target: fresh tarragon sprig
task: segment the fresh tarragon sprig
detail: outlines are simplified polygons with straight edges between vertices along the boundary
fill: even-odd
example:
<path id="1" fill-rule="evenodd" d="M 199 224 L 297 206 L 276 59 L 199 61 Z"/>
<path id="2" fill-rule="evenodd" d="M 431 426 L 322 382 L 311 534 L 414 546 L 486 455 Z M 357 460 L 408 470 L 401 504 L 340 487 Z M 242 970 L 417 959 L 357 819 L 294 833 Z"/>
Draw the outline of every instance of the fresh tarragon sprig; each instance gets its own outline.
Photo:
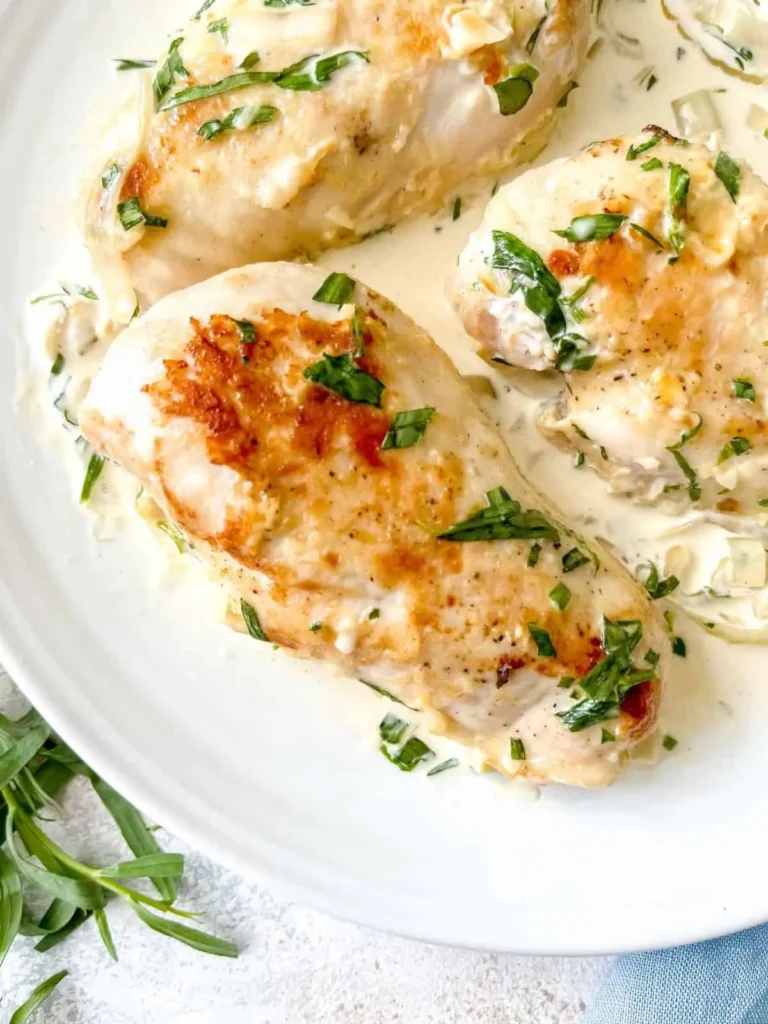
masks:
<path id="1" fill-rule="evenodd" d="M 125 900 L 145 925 L 198 950 L 214 955 L 235 957 L 239 954 L 233 943 L 211 936 L 183 922 L 198 915 L 176 908 L 177 884 L 184 871 L 183 855 L 164 852 L 137 810 L 84 763 L 72 750 L 60 741 L 34 709 L 15 722 L 0 714 L 0 964 L 19 935 L 38 937 L 35 949 L 43 952 L 59 944 L 92 917 L 109 955 L 116 960 L 117 952 L 109 928 L 106 910 L 110 898 Z M 43 830 L 41 812 L 62 814 L 56 799 L 72 778 L 85 776 L 117 826 L 135 858 L 103 867 L 85 864 L 70 855 Z M 49 897 L 48 907 L 40 918 L 34 915 L 27 904 L 30 893 Z M 136 880 L 150 880 L 158 894 L 152 897 L 134 887 Z M 25 1020 L 21 1006 L 12 1019 Z M 44 998 L 56 987 L 43 985 Z"/>

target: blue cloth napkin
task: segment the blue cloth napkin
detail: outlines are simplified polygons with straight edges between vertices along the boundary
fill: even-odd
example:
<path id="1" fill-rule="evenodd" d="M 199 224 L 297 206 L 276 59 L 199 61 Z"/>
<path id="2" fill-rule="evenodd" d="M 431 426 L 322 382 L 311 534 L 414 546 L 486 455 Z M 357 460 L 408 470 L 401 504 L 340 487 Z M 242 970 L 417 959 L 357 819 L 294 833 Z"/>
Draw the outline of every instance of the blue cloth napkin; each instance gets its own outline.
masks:
<path id="1" fill-rule="evenodd" d="M 660 951 L 622 956 L 614 964 L 586 1017 L 585 1024 L 768 1024 L 768 924 L 742 932 L 694 945 Z"/>

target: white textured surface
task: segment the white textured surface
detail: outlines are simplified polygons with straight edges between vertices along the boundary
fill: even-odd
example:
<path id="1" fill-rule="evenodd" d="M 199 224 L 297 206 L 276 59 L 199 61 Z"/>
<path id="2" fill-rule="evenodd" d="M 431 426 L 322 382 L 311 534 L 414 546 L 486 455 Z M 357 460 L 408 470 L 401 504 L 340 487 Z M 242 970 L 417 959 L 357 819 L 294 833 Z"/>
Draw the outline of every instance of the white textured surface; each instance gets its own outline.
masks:
<path id="1" fill-rule="evenodd" d="M 187 866 L 180 904 L 206 913 L 202 927 L 235 941 L 243 949 L 238 961 L 209 958 L 145 929 L 124 906 L 110 906 L 109 915 L 121 962 L 112 964 L 101 945 L 91 921 L 56 949 L 43 955 L 34 952 L 32 939 L 19 939 L 0 972 L 0 1020 L 4 1022 L 35 985 L 61 968 L 71 972 L 34 1021 L 38 1024 L 396 1024 L 576 1024 L 608 963 L 608 959 L 543 959 L 482 954 L 429 946 L 363 929 L 280 901 L 263 887 L 212 864 L 163 832 L 158 835 L 163 847 L 187 854 Z M 71 784 L 64 805 L 68 815 L 64 842 L 78 857 L 104 863 L 125 855 L 118 833 L 82 779 Z M 7 678 L 0 680 L 0 705 L 15 718 L 24 707 L 12 692 Z"/>

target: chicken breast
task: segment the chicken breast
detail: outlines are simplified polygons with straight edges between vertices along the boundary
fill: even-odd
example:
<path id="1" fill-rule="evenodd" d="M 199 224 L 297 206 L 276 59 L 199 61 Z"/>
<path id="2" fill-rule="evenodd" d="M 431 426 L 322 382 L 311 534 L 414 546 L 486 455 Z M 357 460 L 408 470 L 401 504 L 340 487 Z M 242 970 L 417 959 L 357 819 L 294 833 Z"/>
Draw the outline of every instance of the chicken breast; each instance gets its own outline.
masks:
<path id="1" fill-rule="evenodd" d="M 590 146 L 580 154 L 528 172 L 503 189 L 489 204 L 482 226 L 468 243 L 449 289 L 454 306 L 485 357 L 537 370 L 560 369 L 567 383 L 561 399 L 544 411 L 541 427 L 553 440 L 584 453 L 590 465 L 618 491 L 644 502 L 660 501 L 680 509 L 692 504 L 729 513 L 757 514 L 768 498 L 768 188 L 745 164 L 697 145 L 686 144 L 652 127 L 636 138 L 612 140 Z"/>
<path id="2" fill-rule="evenodd" d="M 507 448 L 448 359 L 424 332 L 387 300 L 350 279 L 311 266 L 275 263 L 239 269 L 164 299 L 120 336 L 109 351 L 80 413 L 80 428 L 91 443 L 136 476 L 201 557 L 215 569 L 254 634 L 303 657 L 322 659 L 425 712 L 429 726 L 477 750 L 486 764 L 509 775 L 592 787 L 614 780 L 629 749 L 654 728 L 670 645 L 659 617 L 642 588 L 607 553 L 596 554 L 547 507 L 544 498 L 523 480 Z"/>
<path id="3" fill-rule="evenodd" d="M 144 82 L 138 126 L 109 137 L 112 148 L 100 162 L 85 214 L 85 233 L 95 262 L 116 295 L 113 304 L 126 323 L 139 299 L 143 309 L 168 292 L 248 262 L 312 255 L 325 247 L 353 243 L 414 213 L 438 208 L 471 175 L 491 173 L 531 156 L 544 145 L 558 105 L 575 78 L 586 42 L 589 0 L 315 0 L 213 0 L 179 32 Z"/>
<path id="4" fill-rule="evenodd" d="M 768 73 L 768 11 L 754 0 L 664 0 L 667 11 L 676 18 L 683 33 L 697 43 L 710 58 L 733 70 L 751 77 L 764 78 Z"/>

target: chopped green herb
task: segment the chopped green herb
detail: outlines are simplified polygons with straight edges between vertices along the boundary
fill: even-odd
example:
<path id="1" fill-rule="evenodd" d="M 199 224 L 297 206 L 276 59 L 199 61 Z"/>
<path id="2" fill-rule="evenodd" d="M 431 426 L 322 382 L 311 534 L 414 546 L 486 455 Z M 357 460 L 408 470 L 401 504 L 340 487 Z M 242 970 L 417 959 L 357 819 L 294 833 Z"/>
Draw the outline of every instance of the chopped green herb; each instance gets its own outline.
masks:
<path id="1" fill-rule="evenodd" d="M 749 380 L 742 378 L 732 379 L 733 393 L 736 398 L 743 399 L 754 403 L 756 399 L 756 392 L 753 384 Z"/>
<path id="2" fill-rule="evenodd" d="M 722 151 L 718 155 L 715 166 L 715 173 L 725 188 L 734 203 L 738 200 L 741 184 L 740 179 L 741 171 L 739 165 L 726 153 Z"/>
<path id="3" fill-rule="evenodd" d="M 355 280 L 344 273 L 335 272 L 330 274 L 313 296 L 314 301 L 335 305 L 340 308 L 352 301 L 357 284 Z"/>
<path id="4" fill-rule="evenodd" d="M 542 548 L 540 544 L 534 543 L 531 547 L 527 561 L 527 567 L 534 568 L 538 563 Z"/>
<path id="5" fill-rule="evenodd" d="M 735 436 L 728 441 L 723 447 L 718 457 L 717 463 L 720 464 L 734 456 L 740 456 L 752 449 L 752 444 L 747 438 L 740 436 Z"/>
<path id="6" fill-rule="evenodd" d="M 575 681 L 575 678 L 570 676 L 561 677 L 557 684 L 559 688 L 567 689 L 571 687 Z"/>
<path id="7" fill-rule="evenodd" d="M 411 737 L 406 743 L 395 752 L 391 754 L 383 744 L 379 750 L 389 761 L 397 766 L 401 771 L 410 772 L 422 762 L 434 757 L 434 752 L 421 740 L 417 737 Z"/>
<path id="8" fill-rule="evenodd" d="M 428 778 L 439 774 L 445 771 L 459 766 L 459 760 L 456 758 L 451 758 L 442 762 L 431 769 L 426 774 Z"/>
<path id="9" fill-rule="evenodd" d="M 61 374 L 65 365 L 65 358 L 60 351 L 56 356 L 50 370 L 50 376 L 57 376 Z"/>
<path id="10" fill-rule="evenodd" d="M 138 197 L 134 197 L 118 204 L 117 210 L 119 219 L 124 230 L 126 231 L 143 224 L 148 227 L 167 228 L 168 220 L 161 217 L 149 214 L 142 210 Z"/>
<path id="11" fill-rule="evenodd" d="M 665 735 L 662 740 L 662 745 L 665 750 L 670 751 L 674 750 L 678 743 L 677 739 L 670 735 Z"/>
<path id="12" fill-rule="evenodd" d="M 660 578 L 658 570 L 652 562 L 647 562 L 648 574 L 645 580 L 645 588 L 650 597 L 654 600 L 664 598 L 674 591 L 679 585 L 679 581 L 677 577 L 671 575 L 664 579 Z"/>
<path id="13" fill-rule="evenodd" d="M 393 744 L 398 744 L 403 740 L 408 729 L 408 723 L 400 719 L 389 712 L 380 723 L 379 729 L 381 740 L 386 743 Z"/>
<path id="14" fill-rule="evenodd" d="M 375 608 L 369 613 L 368 617 L 369 621 L 376 620 L 380 618 L 381 613 L 379 608 Z"/>
<path id="15" fill-rule="evenodd" d="M 202 14 L 212 7 L 215 0 L 205 0 L 195 15 L 193 20 L 199 20 Z"/>
<path id="16" fill-rule="evenodd" d="M 520 111 L 528 103 L 533 91 L 533 84 L 538 77 L 539 72 L 529 64 L 523 63 L 511 67 L 507 78 L 493 86 L 498 102 L 500 114 L 504 116 L 512 115 Z"/>
<path id="17" fill-rule="evenodd" d="M 379 695 L 388 699 L 399 705 L 409 708 L 411 710 L 417 710 L 412 708 L 404 702 L 385 689 L 363 679 L 358 679 L 361 683 Z"/>
<path id="18" fill-rule="evenodd" d="M 424 437 L 426 430 L 436 411 L 432 406 L 427 408 L 397 413 L 393 419 L 381 445 L 381 449 L 402 449 L 414 446 Z"/>
<path id="19" fill-rule="evenodd" d="M 273 120 L 278 113 L 277 108 L 267 105 L 258 106 L 240 107 L 233 109 L 224 119 L 213 119 L 203 123 L 197 131 L 197 135 L 208 141 L 212 141 L 219 137 L 226 132 L 234 130 L 245 131 L 257 125 L 267 123 Z"/>
<path id="20" fill-rule="evenodd" d="M 646 172 L 654 170 L 663 168 L 663 163 L 660 159 L 653 157 L 641 165 L 641 169 Z"/>
<path id="21" fill-rule="evenodd" d="M 558 101 L 556 105 L 559 108 L 563 108 L 567 107 L 569 98 L 573 91 L 579 88 L 579 83 L 575 81 L 571 81 Z"/>
<path id="22" fill-rule="evenodd" d="M 697 423 L 691 428 L 685 431 L 681 434 L 680 439 L 676 444 L 667 449 L 671 451 L 679 450 L 697 435 L 701 429 L 703 424 L 703 418 L 697 414 L 698 418 Z"/>
<path id="23" fill-rule="evenodd" d="M 683 247 L 686 233 L 685 214 L 690 183 L 690 173 L 680 165 L 674 162 L 669 164 L 669 211 L 670 225 L 668 233 L 668 239 L 675 253 L 679 253 Z"/>
<path id="24" fill-rule="evenodd" d="M 689 481 L 688 491 L 689 497 L 692 502 L 698 501 L 701 495 L 701 490 L 697 474 L 679 450 L 679 445 L 668 448 L 679 467 Z"/>
<path id="25" fill-rule="evenodd" d="M 570 573 L 589 563 L 590 559 L 577 548 L 571 548 L 562 558 L 562 565 L 564 573 Z"/>
<path id="26" fill-rule="evenodd" d="M 160 68 L 153 82 L 153 89 L 155 108 L 157 110 L 163 109 L 163 104 L 167 101 L 178 78 L 183 77 L 188 79 L 189 73 L 185 67 L 179 53 L 179 48 L 184 42 L 183 38 L 177 38 L 171 44 L 166 60 Z"/>
<path id="27" fill-rule="evenodd" d="M 164 520 L 159 520 L 156 524 L 157 528 L 167 536 L 173 543 L 180 554 L 185 553 L 189 547 L 185 536 L 177 526 Z"/>
<path id="28" fill-rule="evenodd" d="M 206 99 L 256 85 L 273 84 L 281 88 L 296 91 L 319 91 L 327 86 L 335 72 L 359 61 L 369 63 L 367 52 L 350 50 L 324 57 L 317 55 L 310 56 L 281 71 L 269 72 L 242 71 L 213 83 L 190 87 L 166 98 L 159 108 L 166 111 L 182 105 Z M 250 67 L 258 61 L 258 54 L 251 54 L 245 59 L 251 61 Z"/>
<path id="29" fill-rule="evenodd" d="M 341 397 L 353 402 L 381 407 L 381 396 L 386 386 L 375 377 L 356 366 L 355 357 L 348 354 L 337 356 L 325 354 L 322 359 L 306 368 L 303 375 L 306 380 L 329 389 Z"/>
<path id="30" fill-rule="evenodd" d="M 249 70 L 260 62 L 260 55 L 258 51 L 250 51 L 241 62 L 239 66 L 239 70 Z"/>
<path id="31" fill-rule="evenodd" d="M 615 742 L 615 735 L 603 727 L 601 730 L 601 745 L 607 743 L 611 742 Z"/>
<path id="32" fill-rule="evenodd" d="M 627 151 L 626 160 L 633 161 L 646 152 L 655 147 L 662 141 L 660 135 L 654 135 L 649 139 L 636 145 L 631 145 Z"/>
<path id="33" fill-rule="evenodd" d="M 227 18 L 223 18 L 209 23 L 207 30 L 208 34 L 219 34 L 226 45 L 229 41 L 229 21 Z"/>
<path id="34" fill-rule="evenodd" d="M 497 488 L 486 493 L 488 507 L 478 511 L 438 535 L 438 539 L 463 542 L 510 539 L 544 539 L 559 540 L 559 533 L 552 523 L 540 512 L 536 510 L 522 511 L 520 503 L 511 499 L 505 488 Z"/>
<path id="35" fill-rule="evenodd" d="M 315 0 L 264 0 L 264 6 L 274 8 L 284 8 L 294 4 L 301 6 L 312 6 L 315 4 Z"/>
<path id="36" fill-rule="evenodd" d="M 549 598 L 554 607 L 562 611 L 567 607 L 572 595 L 570 589 L 562 582 L 556 585 L 549 593 Z"/>
<path id="37" fill-rule="evenodd" d="M 577 423 L 572 423 L 571 425 L 576 434 L 583 439 L 590 440 L 589 436 Z"/>
<path id="38" fill-rule="evenodd" d="M 607 451 L 603 445 L 599 446 L 599 450 L 601 457 L 604 461 L 608 461 L 609 459 Z"/>
<path id="39" fill-rule="evenodd" d="M 590 276 L 569 296 L 561 296 L 560 300 L 562 305 L 570 307 L 572 317 L 577 323 L 581 323 L 590 315 L 578 304 L 591 287 L 595 280 L 594 276 Z"/>
<path id="40" fill-rule="evenodd" d="M 561 286 L 538 254 L 513 234 L 494 230 L 492 234 L 494 245 L 494 252 L 489 262 L 494 269 L 511 271 L 512 279 L 512 290 L 522 290 L 526 307 L 543 321 L 550 337 L 554 339 L 566 331 L 565 317 L 559 302 Z"/>
<path id="41" fill-rule="evenodd" d="M 525 50 L 529 56 L 532 54 L 544 25 L 546 23 L 548 15 L 545 13 L 541 18 L 526 43 Z"/>
<path id="42" fill-rule="evenodd" d="M 582 467 L 585 463 L 585 456 L 584 452 L 578 452 L 574 457 L 574 467 L 578 468 Z"/>
<path id="43" fill-rule="evenodd" d="M 455 221 L 459 219 L 461 215 L 462 203 L 461 197 L 456 197 L 453 205 L 452 216 L 452 220 Z"/>
<path id="44" fill-rule="evenodd" d="M 595 700 L 591 698 L 582 700 L 565 711 L 556 713 L 570 732 L 578 732 L 608 719 L 617 717 L 619 713 L 619 706 L 614 700 Z"/>
<path id="45" fill-rule="evenodd" d="M 640 225 L 631 221 L 630 228 L 638 233 L 645 238 L 650 241 L 661 250 L 664 247 L 657 237 L 641 225 Z"/>
<path id="46" fill-rule="evenodd" d="M 549 632 L 535 623 L 528 622 L 528 628 L 529 632 L 537 648 L 538 654 L 543 657 L 549 657 L 554 658 L 558 656 Z"/>
<path id="47" fill-rule="evenodd" d="M 687 647 L 684 639 L 679 636 L 673 636 L 671 644 L 673 653 L 680 657 L 685 658 L 687 654 Z"/>
<path id="48" fill-rule="evenodd" d="M 603 213 L 583 215 L 572 220 L 568 228 L 553 232 L 571 242 L 582 242 L 606 239 L 613 235 L 627 219 L 626 215 Z"/>
<path id="49" fill-rule="evenodd" d="M 764 507 L 768 507 L 768 498 L 760 498 L 757 502 L 759 506 Z"/>
<path id="50" fill-rule="evenodd" d="M 644 656 L 644 660 L 654 668 L 658 664 L 660 660 L 660 656 L 658 652 L 654 651 L 653 649 L 649 649 Z"/>
<path id="51" fill-rule="evenodd" d="M 249 635 L 253 638 L 262 642 L 270 642 L 262 627 L 257 613 L 254 607 L 243 599 L 241 599 L 241 613 L 246 625 Z"/>
<path id="52" fill-rule="evenodd" d="M 113 60 L 116 66 L 116 71 L 121 72 L 131 70 L 145 69 L 153 67 L 157 64 L 155 60 L 139 60 L 118 58 Z"/>
<path id="53" fill-rule="evenodd" d="M 515 736 L 510 739 L 510 755 L 513 760 L 526 760 L 526 753 L 523 741 Z"/>
<path id="54" fill-rule="evenodd" d="M 316 621 L 311 624 L 309 628 L 311 632 L 315 633 L 319 633 L 323 627 L 323 623 Z"/>
<path id="55" fill-rule="evenodd" d="M 595 354 L 586 353 L 584 349 L 587 343 L 585 338 L 575 333 L 564 333 L 554 339 L 556 355 L 556 368 L 562 372 L 585 371 L 591 369 L 597 358 Z"/>
<path id="56" fill-rule="evenodd" d="M 61 302 L 69 298 L 79 296 L 87 299 L 91 301 L 98 301 L 98 296 L 91 286 L 83 286 L 75 284 L 60 283 L 61 292 L 42 295 L 30 300 L 30 305 L 37 305 L 44 302 L 55 301 Z"/>
<path id="57" fill-rule="evenodd" d="M 121 175 L 120 169 L 117 164 L 111 164 L 106 170 L 101 177 L 101 181 L 102 187 L 107 191 Z"/>
<path id="58" fill-rule="evenodd" d="M 85 505 L 89 501 L 94 487 L 100 476 L 104 468 L 106 461 L 105 456 L 98 453 L 93 453 L 90 457 L 82 487 L 80 497 L 80 503 Z"/>
<path id="59" fill-rule="evenodd" d="M 702 27 L 711 35 L 716 37 L 729 49 L 734 53 L 734 61 L 740 70 L 744 70 L 744 63 L 753 60 L 753 52 L 748 48 L 735 45 L 725 38 L 724 30 L 721 26 L 712 23 L 702 22 Z"/>

